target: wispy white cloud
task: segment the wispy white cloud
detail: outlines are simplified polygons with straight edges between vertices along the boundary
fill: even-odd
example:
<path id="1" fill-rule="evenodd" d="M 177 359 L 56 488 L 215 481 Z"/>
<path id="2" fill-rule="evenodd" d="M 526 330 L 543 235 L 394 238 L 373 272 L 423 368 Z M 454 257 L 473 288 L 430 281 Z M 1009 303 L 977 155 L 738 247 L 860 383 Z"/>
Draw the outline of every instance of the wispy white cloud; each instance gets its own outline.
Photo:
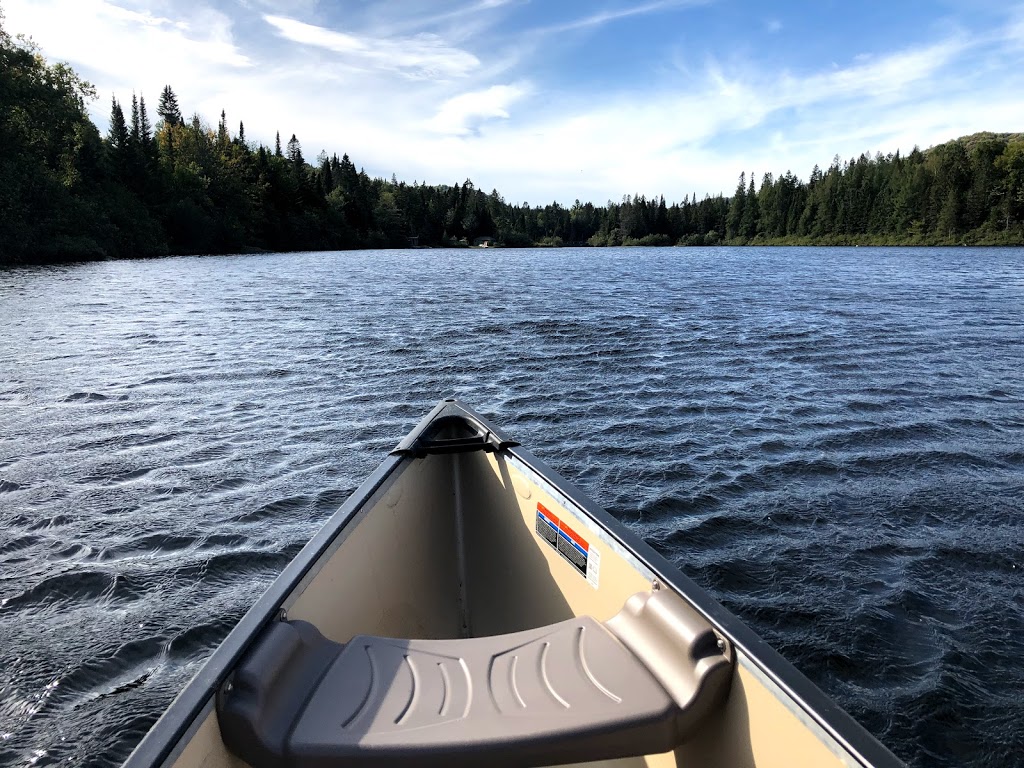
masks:
<path id="1" fill-rule="evenodd" d="M 287 0 L 287 12 L 293 16 L 309 16 L 315 14 L 322 0 Z M 281 12 L 283 4 L 280 0 L 235 0 L 243 9 L 257 11 L 261 13 L 268 12 Z"/>
<path id="2" fill-rule="evenodd" d="M 487 26 L 495 22 L 494 11 L 523 2 L 525 0 L 479 0 L 474 2 L 439 11 L 432 5 L 426 13 L 420 14 L 409 11 L 408 6 L 404 7 L 400 19 L 389 14 L 378 28 L 383 32 L 399 34 L 404 31 L 432 29 L 438 25 L 456 22 L 462 25 L 473 20 L 484 19 L 483 25 L 475 24 L 469 30 L 474 33 L 482 26 Z"/>
<path id="3" fill-rule="evenodd" d="M 447 45 L 437 36 L 424 34 L 409 38 L 390 39 L 359 36 L 299 22 L 293 18 L 267 15 L 262 18 L 285 38 L 294 42 L 326 49 L 342 55 L 362 67 L 397 72 L 419 79 L 464 77 L 480 66 L 480 59 L 467 51 Z"/>
<path id="4" fill-rule="evenodd" d="M 265 15 L 264 20 L 275 28 L 281 36 L 293 42 L 315 46 L 335 52 L 362 66 L 399 72 L 417 78 L 464 77 L 481 65 L 479 59 L 471 53 L 448 45 L 436 35 L 423 34 L 407 38 L 388 39 L 354 35 L 279 16 Z"/>
<path id="5" fill-rule="evenodd" d="M 850 67 L 825 74 L 799 79 L 787 78 L 785 84 L 788 97 L 794 101 L 821 99 L 834 94 L 852 95 L 869 94 L 877 96 L 888 93 L 902 93 L 912 84 L 930 80 L 969 47 L 966 41 L 954 38 L 928 46 L 899 51 L 886 56 L 865 59 Z"/>
<path id="6" fill-rule="evenodd" d="M 655 0 L 647 3 L 598 12 L 565 22 L 540 28 L 534 31 L 542 33 L 556 33 L 602 26 L 612 22 L 632 17 L 643 16 L 679 8 L 704 5 L 714 0 Z"/>
<path id="7" fill-rule="evenodd" d="M 428 127 L 437 132 L 454 135 L 464 135 L 470 133 L 475 125 L 484 120 L 496 118 L 509 118 L 509 105 L 525 96 L 526 88 L 520 85 L 496 85 L 481 91 L 463 93 L 446 100 L 441 106 L 434 118 L 428 122 Z"/>
<path id="8" fill-rule="evenodd" d="M 176 22 L 164 17 L 157 16 L 147 11 L 136 11 L 109 3 L 101 2 L 94 6 L 94 13 L 119 21 L 129 22 L 150 27 L 158 27 L 166 25 L 186 30 L 188 25 L 182 22 Z"/>
<path id="9" fill-rule="evenodd" d="M 711 61 L 706 69 L 706 79 L 711 88 L 700 95 L 710 106 L 702 114 L 703 138 L 731 128 L 751 129 L 774 113 L 793 108 L 814 108 L 827 111 L 844 102 L 855 100 L 866 113 L 872 110 L 882 112 L 880 105 L 888 100 L 907 98 L 916 99 L 926 94 L 928 87 L 934 87 L 939 74 L 969 46 L 962 40 L 952 39 L 924 47 L 898 51 L 885 56 L 859 59 L 847 67 L 833 67 L 824 71 L 796 75 L 789 72 L 767 71 L 752 67 L 727 75 L 717 62 Z"/>

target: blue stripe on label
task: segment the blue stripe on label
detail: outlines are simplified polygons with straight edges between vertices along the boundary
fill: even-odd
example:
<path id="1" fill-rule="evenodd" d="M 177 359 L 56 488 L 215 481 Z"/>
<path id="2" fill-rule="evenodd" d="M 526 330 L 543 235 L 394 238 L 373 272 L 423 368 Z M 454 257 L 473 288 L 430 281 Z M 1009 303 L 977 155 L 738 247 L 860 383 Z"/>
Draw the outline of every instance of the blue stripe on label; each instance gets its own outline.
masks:
<path id="1" fill-rule="evenodd" d="M 582 555 L 586 556 L 588 553 L 574 541 L 570 538 L 562 531 L 558 530 L 559 536 L 567 543 L 572 545 Z"/>

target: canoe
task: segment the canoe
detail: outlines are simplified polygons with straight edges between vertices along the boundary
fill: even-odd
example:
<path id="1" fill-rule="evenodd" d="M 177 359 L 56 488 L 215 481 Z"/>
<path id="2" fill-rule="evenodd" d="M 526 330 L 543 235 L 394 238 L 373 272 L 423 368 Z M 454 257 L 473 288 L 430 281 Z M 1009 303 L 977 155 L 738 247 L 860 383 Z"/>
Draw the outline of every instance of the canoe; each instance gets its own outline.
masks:
<path id="1" fill-rule="evenodd" d="M 131 754 L 127 768 L 402 766 L 533 766 L 589 763 L 604 766 L 808 766 L 900 766 L 897 758 L 745 625 L 574 486 L 463 403 L 445 399 L 424 418 L 329 520 L 257 601 Z"/>

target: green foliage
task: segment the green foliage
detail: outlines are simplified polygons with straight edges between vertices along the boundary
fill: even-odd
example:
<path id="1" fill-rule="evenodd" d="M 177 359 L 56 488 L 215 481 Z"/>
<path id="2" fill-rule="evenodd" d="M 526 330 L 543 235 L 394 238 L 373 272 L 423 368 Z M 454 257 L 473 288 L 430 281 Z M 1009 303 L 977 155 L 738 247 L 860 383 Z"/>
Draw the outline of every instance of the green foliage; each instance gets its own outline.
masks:
<path id="1" fill-rule="evenodd" d="M 726 226 L 726 230 L 728 238 L 735 238 L 740 236 L 742 232 L 742 223 L 744 219 L 744 209 L 746 201 L 746 175 L 744 171 L 740 175 L 737 187 L 729 205 Z"/>
<path id="2" fill-rule="evenodd" d="M 1024 134 L 977 134 L 925 151 L 834 161 L 825 172 L 815 165 L 806 184 L 790 172 L 764 175 L 758 188 L 752 175 L 741 174 L 733 197 L 687 195 L 681 204 L 634 194 L 602 206 L 576 201 L 568 208 L 556 202 L 541 206 L 506 202 L 496 190 L 485 194 L 468 179 L 450 186 L 372 179 L 345 156 L 319 154 L 314 166 L 306 162 L 295 133 L 282 149 L 279 132 L 272 148 L 247 142 L 241 121 L 237 136 L 232 136 L 223 110 L 214 131 L 197 114 L 185 122 L 175 91 L 167 84 L 160 94 L 156 127 L 150 124 L 143 95 L 133 96 L 129 115 L 112 99 L 109 135 L 102 139 L 84 109 L 96 91 L 64 64 L 49 65 L 30 42 L 7 35 L 0 21 L 0 263 L 151 255 L 406 246 L 412 237 L 422 246 L 466 245 L 485 237 L 507 247 L 579 245 L 694 246 L 755 243 L 802 244 L 1019 244 L 1024 242 Z"/>
<path id="3" fill-rule="evenodd" d="M 565 244 L 561 237 L 553 235 L 549 235 L 541 238 L 537 243 L 538 246 L 543 247 L 561 247 Z"/>
<path id="4" fill-rule="evenodd" d="M 625 237 L 621 245 L 628 246 L 669 246 L 673 245 L 673 240 L 668 234 L 650 234 L 639 238 Z"/>
<path id="5" fill-rule="evenodd" d="M 85 101 L 95 97 L 94 89 L 63 64 L 48 65 L 31 42 L 10 37 L 0 26 L 0 180 L 0 263 L 17 263 L 37 254 L 65 253 L 74 258 L 93 257 L 101 253 L 96 241 L 96 228 L 87 199 L 97 176 L 101 174 L 102 141 L 85 113 Z"/>
<path id="6" fill-rule="evenodd" d="M 512 231 L 504 234 L 499 237 L 499 244 L 506 247 L 512 247 L 516 248 L 529 247 L 533 247 L 533 242 L 526 233 Z"/>

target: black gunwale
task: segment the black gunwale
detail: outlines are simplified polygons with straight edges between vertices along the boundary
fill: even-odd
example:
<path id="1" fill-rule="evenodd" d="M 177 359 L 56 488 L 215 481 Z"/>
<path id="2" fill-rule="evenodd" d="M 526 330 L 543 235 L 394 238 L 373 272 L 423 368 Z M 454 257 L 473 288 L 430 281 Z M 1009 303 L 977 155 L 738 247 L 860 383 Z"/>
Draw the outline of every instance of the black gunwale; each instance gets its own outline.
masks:
<path id="1" fill-rule="evenodd" d="M 123 764 L 125 768 L 153 768 L 166 760 L 226 680 L 237 661 L 265 625 L 276 618 L 284 600 L 360 510 L 366 501 L 397 469 L 430 452 L 429 442 L 419 440 L 437 418 L 464 418 L 470 426 L 490 438 L 479 449 L 508 453 L 537 473 L 613 539 L 630 552 L 662 582 L 683 596 L 735 645 L 809 717 L 865 766 L 877 768 L 899 768 L 905 765 L 880 742 L 797 669 L 703 589 L 582 491 L 537 457 L 506 437 L 502 431 L 468 406 L 451 398 L 439 402 L 380 464 L 313 537 L 236 625 L 195 677 L 184 688 Z"/>

